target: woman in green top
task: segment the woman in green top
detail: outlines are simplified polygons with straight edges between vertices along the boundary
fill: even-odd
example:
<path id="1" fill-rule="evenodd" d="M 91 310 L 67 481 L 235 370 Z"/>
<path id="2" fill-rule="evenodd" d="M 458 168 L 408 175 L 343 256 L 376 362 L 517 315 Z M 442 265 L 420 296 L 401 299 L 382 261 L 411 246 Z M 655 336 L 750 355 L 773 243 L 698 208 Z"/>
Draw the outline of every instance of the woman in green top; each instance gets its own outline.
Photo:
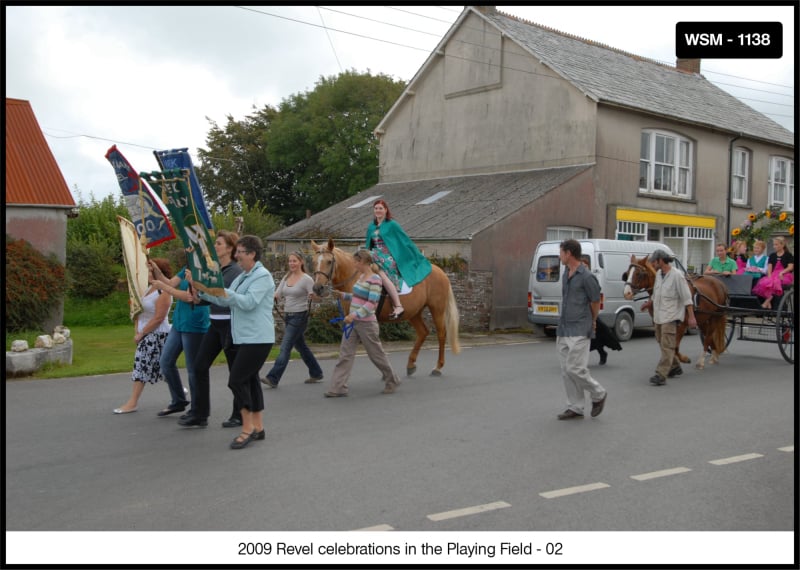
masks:
<path id="1" fill-rule="evenodd" d="M 736 261 L 728 256 L 726 247 L 723 243 L 718 243 L 715 248 L 716 256 L 709 263 L 704 273 L 705 274 L 718 274 L 727 275 L 736 274 L 738 267 Z"/>
<path id="2" fill-rule="evenodd" d="M 412 287 L 427 277 L 431 271 L 431 265 L 398 223 L 393 220 L 387 203 L 380 198 L 373 203 L 374 219 L 367 229 L 365 247 L 372 253 L 374 261 L 380 268 L 379 274 L 392 299 L 395 308 L 391 318 L 395 319 L 400 317 L 404 311 L 398 293 L 402 283 Z"/>

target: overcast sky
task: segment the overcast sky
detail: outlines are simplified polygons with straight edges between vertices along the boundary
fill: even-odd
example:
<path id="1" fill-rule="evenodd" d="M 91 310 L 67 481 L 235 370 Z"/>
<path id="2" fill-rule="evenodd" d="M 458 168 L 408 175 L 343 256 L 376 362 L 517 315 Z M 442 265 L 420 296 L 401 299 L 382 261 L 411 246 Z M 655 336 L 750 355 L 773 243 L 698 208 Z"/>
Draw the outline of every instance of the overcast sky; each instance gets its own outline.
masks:
<path id="1" fill-rule="evenodd" d="M 292 95 L 312 91 L 321 76 L 332 77 L 345 70 L 386 74 L 405 81 L 411 79 L 462 11 L 463 6 L 385 7 L 316 7 L 312 6 L 96 7 L 4 6 L 6 31 L 6 97 L 29 100 L 75 200 L 120 193 L 112 168 L 103 156 L 114 143 L 138 171 L 158 170 L 152 151 L 187 147 L 197 166 L 197 147 L 204 147 L 210 119 L 224 126 L 229 114 L 238 120 L 267 104 L 275 106 Z M 701 72 L 709 80 L 794 132 L 795 31 L 793 6 L 563 6 L 497 6 L 500 11 L 664 63 L 675 64 L 675 24 L 680 21 L 778 21 L 783 23 L 784 43 L 782 59 L 739 60 L 703 59 Z"/>

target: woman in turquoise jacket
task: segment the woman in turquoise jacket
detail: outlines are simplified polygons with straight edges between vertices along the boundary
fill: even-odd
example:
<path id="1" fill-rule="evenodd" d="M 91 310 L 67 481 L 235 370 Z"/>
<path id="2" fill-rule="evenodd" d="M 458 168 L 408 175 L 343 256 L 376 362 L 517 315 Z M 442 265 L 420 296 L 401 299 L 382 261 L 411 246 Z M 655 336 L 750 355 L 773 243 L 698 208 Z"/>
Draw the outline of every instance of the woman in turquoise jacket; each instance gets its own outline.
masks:
<path id="1" fill-rule="evenodd" d="M 236 355 L 231 366 L 228 385 L 237 401 L 242 405 L 242 431 L 230 444 L 231 449 L 241 449 L 252 441 L 265 439 L 263 420 L 264 401 L 259 376 L 259 370 L 268 356 L 275 340 L 273 310 L 275 287 L 273 277 L 260 261 L 263 249 L 262 241 L 257 236 L 245 235 L 238 241 L 235 252 L 236 260 L 243 271 L 225 290 L 225 296 L 215 296 L 200 292 L 199 297 L 212 303 L 230 308 L 232 341 L 236 348 Z"/>
<path id="2" fill-rule="evenodd" d="M 365 247 L 372 252 L 373 258 L 380 270 L 379 274 L 392 300 L 394 306 L 393 319 L 399 318 L 404 311 L 398 293 L 402 283 L 412 287 L 427 277 L 431 271 L 431 265 L 398 223 L 393 219 L 387 203 L 380 198 L 373 203 L 374 218 L 366 232 Z"/>

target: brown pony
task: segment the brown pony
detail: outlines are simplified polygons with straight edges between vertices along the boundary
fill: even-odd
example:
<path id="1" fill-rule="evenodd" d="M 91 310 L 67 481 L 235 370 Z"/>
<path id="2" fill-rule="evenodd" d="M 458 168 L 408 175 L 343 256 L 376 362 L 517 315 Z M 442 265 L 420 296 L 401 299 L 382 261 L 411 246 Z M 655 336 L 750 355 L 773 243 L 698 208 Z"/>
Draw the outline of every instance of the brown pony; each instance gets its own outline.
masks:
<path id="1" fill-rule="evenodd" d="M 429 334 L 429 330 L 423 319 L 423 310 L 426 306 L 431 314 L 438 337 L 439 351 L 437 365 L 430 374 L 439 377 L 444 364 L 445 343 L 449 337 L 451 350 L 456 354 L 460 352 L 459 337 L 459 315 L 454 295 L 449 280 L 444 272 L 437 265 L 432 265 L 432 271 L 425 279 L 413 286 L 411 293 L 402 296 L 403 313 L 399 320 L 408 320 L 416 331 L 416 340 L 407 362 L 407 374 L 412 375 L 416 370 L 416 359 L 423 343 Z M 353 257 L 334 245 L 333 239 L 329 239 L 326 245 L 321 245 L 311 241 L 313 252 L 312 264 L 315 282 L 313 290 L 318 296 L 325 296 L 331 289 L 352 292 L 357 276 Z M 379 322 L 392 322 L 389 317 L 392 311 L 391 303 L 383 303 L 383 307 L 378 317 Z"/>
<path id="2" fill-rule="evenodd" d="M 713 277 L 697 276 L 686 278 L 694 303 L 694 311 L 703 344 L 703 351 L 695 367 L 699 369 L 704 369 L 706 354 L 711 350 L 712 354 L 710 363 L 718 364 L 720 354 L 726 349 L 726 318 L 725 309 L 728 304 L 728 290 L 723 282 Z M 632 255 L 627 275 L 622 276 L 625 281 L 624 295 L 626 299 L 631 300 L 636 292 L 645 291 L 652 297 L 656 271 L 646 256 L 640 259 Z M 679 352 L 680 342 L 688 327 L 687 319 L 677 327 L 676 342 L 676 355 L 681 362 L 688 363 L 691 359 Z M 652 317 L 652 304 L 649 310 Z"/>

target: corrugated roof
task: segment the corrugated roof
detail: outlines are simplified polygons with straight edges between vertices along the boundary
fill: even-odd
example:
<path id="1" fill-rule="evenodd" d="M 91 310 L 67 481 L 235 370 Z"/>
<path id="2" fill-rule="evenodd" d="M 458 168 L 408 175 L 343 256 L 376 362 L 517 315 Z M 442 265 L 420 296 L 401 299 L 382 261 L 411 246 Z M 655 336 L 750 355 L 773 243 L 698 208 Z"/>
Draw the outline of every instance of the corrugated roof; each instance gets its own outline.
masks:
<path id="1" fill-rule="evenodd" d="M 6 125 L 5 204 L 17 204 L 74 207 L 75 202 L 61 171 L 47 143 L 29 101 L 6 98 Z"/>
<path id="2" fill-rule="evenodd" d="M 794 134 L 783 127 L 716 86 L 699 74 L 687 73 L 668 66 L 551 29 L 500 12 L 476 13 L 489 21 L 510 38 L 579 88 L 583 92 L 595 100 L 722 130 L 737 134 L 741 133 L 752 138 L 794 146 Z"/>
<path id="3" fill-rule="evenodd" d="M 408 182 L 380 183 L 302 221 L 296 223 L 269 236 L 268 240 L 337 238 L 363 239 L 372 214 L 372 203 L 380 196 L 389 204 L 393 215 L 413 240 L 469 240 L 472 236 L 493 225 L 584 171 L 593 165 L 580 165 L 568 167 L 507 173 L 441 178 Z M 438 193 L 450 192 L 429 204 L 418 204 Z M 364 202 L 360 207 L 351 208 L 360 202 Z"/>

